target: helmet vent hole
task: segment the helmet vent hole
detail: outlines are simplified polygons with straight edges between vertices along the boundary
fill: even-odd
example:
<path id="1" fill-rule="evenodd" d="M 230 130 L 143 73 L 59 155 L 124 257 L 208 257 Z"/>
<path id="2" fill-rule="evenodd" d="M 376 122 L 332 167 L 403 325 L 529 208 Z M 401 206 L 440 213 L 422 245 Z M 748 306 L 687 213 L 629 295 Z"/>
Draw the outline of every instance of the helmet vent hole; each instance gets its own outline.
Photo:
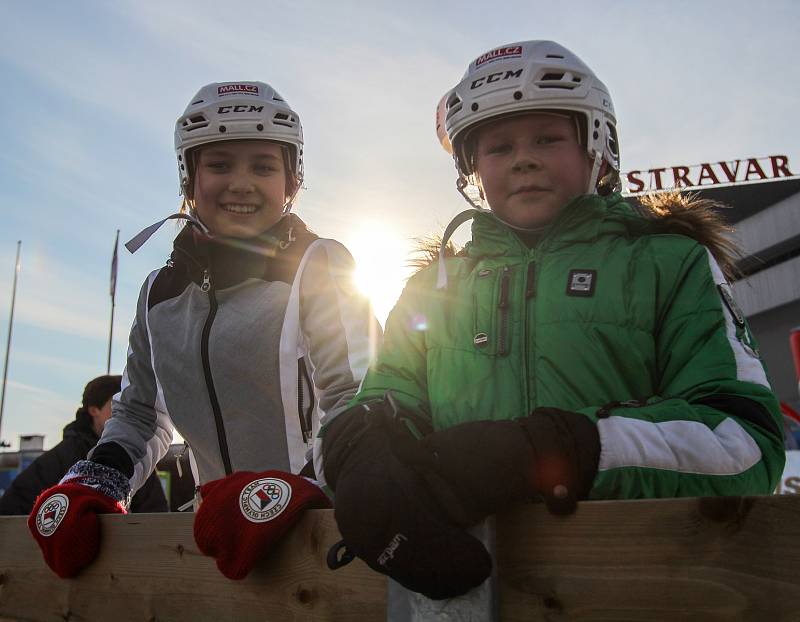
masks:
<path id="1" fill-rule="evenodd" d="M 190 105 L 196 105 L 204 102 L 204 100 L 203 99 L 199 99 L 197 100 L 192 102 Z"/>
<path id="2" fill-rule="evenodd" d="M 225 133 L 227 131 L 225 126 L 224 125 L 220 125 L 222 126 L 219 126 L 219 132 L 221 133 Z"/>
<path id="3" fill-rule="evenodd" d="M 263 124 L 259 123 L 256 127 L 257 131 L 263 131 L 264 127 Z"/>
<path id="4" fill-rule="evenodd" d="M 471 110 L 473 111 L 477 111 L 479 108 L 479 106 L 477 102 L 476 102 L 471 105 Z"/>
<path id="5" fill-rule="evenodd" d="M 521 99 L 523 95 L 521 91 L 515 91 L 513 95 L 513 96 L 515 100 L 519 100 Z"/>
<path id="6" fill-rule="evenodd" d="M 564 55 L 549 54 L 545 56 L 547 57 L 545 58 L 564 59 Z"/>
<path id="7" fill-rule="evenodd" d="M 276 113 L 273 118 L 273 124 L 288 127 L 294 127 L 297 123 L 296 118 L 292 117 L 288 114 L 284 113 Z"/>
<path id="8" fill-rule="evenodd" d="M 280 97 L 280 96 L 276 94 L 274 95 L 273 96 L 273 101 L 284 102 L 285 100 Z"/>
<path id="9" fill-rule="evenodd" d="M 199 115 L 194 115 L 183 120 L 182 125 L 182 129 L 187 132 L 207 127 L 209 124 L 209 122 L 203 114 L 197 114 Z"/>
<path id="10" fill-rule="evenodd" d="M 619 148 L 618 144 L 616 131 L 613 125 L 607 122 L 607 144 L 609 149 L 614 156 L 617 157 L 619 156 Z"/>
<path id="11" fill-rule="evenodd" d="M 583 80 L 583 77 L 572 72 L 555 71 L 551 70 L 545 70 L 535 82 L 538 87 L 542 89 L 559 89 L 572 90 L 578 87 Z"/>
<path id="12" fill-rule="evenodd" d="M 447 112 L 446 115 L 446 119 L 448 119 L 454 114 L 458 113 L 462 109 L 463 105 L 461 98 L 455 93 L 447 100 L 446 107 Z"/>

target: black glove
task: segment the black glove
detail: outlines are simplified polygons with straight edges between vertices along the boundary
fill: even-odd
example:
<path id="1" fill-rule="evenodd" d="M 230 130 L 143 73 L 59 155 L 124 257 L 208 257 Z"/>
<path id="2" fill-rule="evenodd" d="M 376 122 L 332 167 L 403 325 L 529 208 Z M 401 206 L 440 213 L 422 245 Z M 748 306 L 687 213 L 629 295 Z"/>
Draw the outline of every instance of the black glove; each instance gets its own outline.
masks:
<path id="1" fill-rule="evenodd" d="M 335 517 L 347 547 L 374 570 L 387 575 L 405 587 L 433 599 L 444 599 L 461 595 L 482 583 L 491 573 L 491 558 L 480 541 L 450 521 L 420 475 L 397 459 L 393 448 L 404 444 L 417 445 L 416 441 L 403 424 L 392 419 L 383 404 L 360 406 L 337 417 L 324 432 L 325 477 L 335 492 Z"/>
<path id="2" fill-rule="evenodd" d="M 418 447 L 402 446 L 401 459 L 414 466 L 449 511 L 450 515 L 457 524 L 468 527 L 510 505 L 542 497 L 553 514 L 568 514 L 575 511 L 577 500 L 587 498 L 597 472 L 600 450 L 599 436 L 596 425 L 585 415 L 553 408 L 539 408 L 526 417 L 514 420 L 469 422 L 433 433 L 421 440 Z M 440 480 L 447 482 L 448 486 L 441 487 Z M 453 494 L 459 503 L 452 503 Z"/>

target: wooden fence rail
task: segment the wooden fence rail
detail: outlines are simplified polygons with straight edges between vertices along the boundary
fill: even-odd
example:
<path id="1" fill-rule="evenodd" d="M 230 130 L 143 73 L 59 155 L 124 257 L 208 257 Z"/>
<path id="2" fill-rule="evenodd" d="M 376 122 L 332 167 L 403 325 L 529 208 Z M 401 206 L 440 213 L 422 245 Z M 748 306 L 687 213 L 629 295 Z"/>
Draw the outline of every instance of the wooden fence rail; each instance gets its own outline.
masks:
<path id="1" fill-rule="evenodd" d="M 540 506 L 525 506 L 497 518 L 497 559 L 501 620 L 703 620 L 800 620 L 800 495 L 582 503 L 573 517 L 552 517 Z M 45 565 L 22 517 L 0 517 L 0 620 L 150 622 L 210 620 L 232 622 L 314 620 L 361 621 L 385 620 L 386 580 L 357 560 L 335 573 L 327 569 L 325 559 L 328 547 L 340 538 L 330 510 L 310 511 L 270 558 L 264 561 L 243 581 L 229 581 L 219 573 L 212 559 L 200 555 L 192 538 L 192 514 L 102 516 L 103 547 L 97 561 L 74 580 L 59 580 Z"/>

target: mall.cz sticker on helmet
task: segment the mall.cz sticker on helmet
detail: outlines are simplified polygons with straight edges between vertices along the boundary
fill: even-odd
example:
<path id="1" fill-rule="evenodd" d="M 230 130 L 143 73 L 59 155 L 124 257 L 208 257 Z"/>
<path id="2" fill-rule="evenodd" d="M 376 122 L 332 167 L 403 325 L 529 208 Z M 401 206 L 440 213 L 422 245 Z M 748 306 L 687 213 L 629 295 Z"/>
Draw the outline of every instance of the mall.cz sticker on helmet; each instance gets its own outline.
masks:
<path id="1" fill-rule="evenodd" d="M 236 95 L 245 94 L 258 96 L 259 94 L 258 86 L 250 84 L 226 84 L 218 86 L 218 96 Z"/>
<path id="2" fill-rule="evenodd" d="M 503 58 L 522 57 L 522 46 L 511 46 L 509 47 L 504 47 L 495 49 L 480 56 L 475 60 L 475 67 L 478 67 L 488 62 L 491 62 Z"/>

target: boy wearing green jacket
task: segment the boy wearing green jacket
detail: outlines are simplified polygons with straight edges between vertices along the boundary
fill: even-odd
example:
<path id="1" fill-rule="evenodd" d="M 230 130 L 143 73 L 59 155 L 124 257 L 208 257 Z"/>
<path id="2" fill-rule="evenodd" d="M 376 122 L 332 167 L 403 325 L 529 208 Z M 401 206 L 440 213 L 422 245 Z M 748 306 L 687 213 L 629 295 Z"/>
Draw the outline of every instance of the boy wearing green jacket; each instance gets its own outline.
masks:
<path id="1" fill-rule="evenodd" d="M 780 412 L 748 325 L 733 300 L 727 278 L 733 266 L 733 251 L 710 204 L 669 193 L 632 206 L 617 193 L 620 167 L 615 115 L 609 90 L 575 54 L 551 41 L 526 41 L 496 48 L 472 61 L 462 81 L 443 97 L 438 114 L 440 141 L 452 150 L 458 174 L 458 188 L 473 206 L 447 227 L 438 260 L 412 277 L 387 322 L 383 351 L 365 378 L 351 408 L 322 429 L 316 451 L 317 470 L 336 493 L 336 519 L 349 549 L 378 571 L 431 598 L 450 598 L 477 586 L 490 574 L 491 562 L 484 548 L 466 529 L 508 505 L 540 497 L 556 513 L 574 512 L 577 500 L 772 493 L 785 465 Z M 472 239 L 458 255 L 444 258 L 447 240 L 456 227 L 471 217 Z"/>

